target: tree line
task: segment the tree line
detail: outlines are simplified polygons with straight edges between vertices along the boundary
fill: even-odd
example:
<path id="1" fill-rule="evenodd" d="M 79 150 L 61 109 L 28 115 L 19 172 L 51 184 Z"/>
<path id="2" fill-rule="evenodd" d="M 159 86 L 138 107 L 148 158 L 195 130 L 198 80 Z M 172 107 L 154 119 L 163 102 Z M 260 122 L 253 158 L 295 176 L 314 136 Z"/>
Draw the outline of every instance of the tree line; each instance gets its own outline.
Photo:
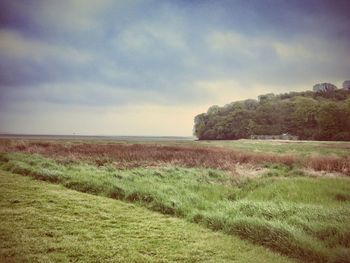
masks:
<path id="1" fill-rule="evenodd" d="M 250 99 L 230 103 L 222 107 L 215 105 L 210 107 L 207 112 L 197 115 L 194 120 L 194 134 L 199 140 L 226 139 L 234 139 L 249 138 L 253 135 L 275 135 L 288 134 L 296 136 L 300 139 L 305 140 L 327 140 L 350 141 L 350 90 L 339 89 L 331 91 L 323 92 L 304 91 L 306 92 L 293 92 L 276 95 L 271 93 L 259 96 L 258 100 Z"/>

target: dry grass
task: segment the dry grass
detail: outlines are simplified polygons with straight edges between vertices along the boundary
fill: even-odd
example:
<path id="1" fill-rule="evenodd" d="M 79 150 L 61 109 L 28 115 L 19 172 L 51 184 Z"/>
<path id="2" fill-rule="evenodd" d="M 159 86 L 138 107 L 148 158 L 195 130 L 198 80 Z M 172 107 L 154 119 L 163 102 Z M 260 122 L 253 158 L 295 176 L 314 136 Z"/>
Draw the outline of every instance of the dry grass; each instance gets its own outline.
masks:
<path id="1" fill-rule="evenodd" d="M 350 158 L 346 157 L 342 158 L 333 156 L 328 157 L 320 156 L 311 156 L 304 161 L 304 165 L 306 168 L 310 168 L 315 170 L 318 171 L 337 172 L 342 173 L 348 175 L 350 175 Z"/>
<path id="2" fill-rule="evenodd" d="M 35 153 L 54 158 L 59 161 L 64 163 L 85 160 L 95 163 L 99 166 L 108 163 L 113 163 L 117 168 L 146 167 L 167 164 L 177 165 L 187 167 L 193 167 L 214 168 L 226 170 L 234 170 L 237 164 L 259 164 L 270 163 L 281 164 L 290 166 L 297 165 L 318 171 L 337 172 L 350 175 L 350 158 L 332 156 L 328 157 L 322 156 L 312 156 L 302 159 L 294 155 L 281 155 L 269 153 L 260 153 L 246 152 L 215 147 L 198 147 L 176 146 L 164 146 L 148 144 L 125 144 L 87 143 L 85 142 L 73 143 L 50 141 L 0 140 L 0 151 L 5 152 L 20 152 Z"/>

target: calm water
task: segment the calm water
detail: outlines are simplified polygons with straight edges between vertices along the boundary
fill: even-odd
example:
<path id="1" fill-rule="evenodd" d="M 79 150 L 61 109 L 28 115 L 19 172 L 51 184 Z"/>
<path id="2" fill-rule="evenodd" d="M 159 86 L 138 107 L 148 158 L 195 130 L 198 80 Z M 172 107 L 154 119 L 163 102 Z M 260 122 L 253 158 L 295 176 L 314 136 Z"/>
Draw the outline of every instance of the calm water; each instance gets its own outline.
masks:
<path id="1" fill-rule="evenodd" d="M 196 139 L 195 137 L 169 136 L 99 136 L 77 135 L 31 135 L 11 134 L 0 134 L 0 138 L 17 139 L 39 139 L 54 140 L 58 139 L 67 140 L 94 140 L 115 141 L 191 141 Z"/>

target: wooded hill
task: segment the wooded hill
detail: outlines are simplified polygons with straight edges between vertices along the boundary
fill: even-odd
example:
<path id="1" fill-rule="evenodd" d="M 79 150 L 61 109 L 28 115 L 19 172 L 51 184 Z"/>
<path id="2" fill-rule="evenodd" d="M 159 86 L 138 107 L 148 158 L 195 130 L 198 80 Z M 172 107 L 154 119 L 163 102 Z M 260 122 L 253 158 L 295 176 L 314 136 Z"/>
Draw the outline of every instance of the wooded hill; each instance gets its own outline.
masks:
<path id="1" fill-rule="evenodd" d="M 257 100 L 249 99 L 242 101 L 233 102 L 222 107 L 216 106 L 211 106 L 206 113 L 198 114 L 194 120 L 194 134 L 199 140 L 222 139 L 234 139 L 249 138 L 253 135 L 275 135 L 288 134 L 296 136 L 304 140 L 335 140 L 350 141 L 350 91 L 342 89 L 320 92 L 309 91 L 301 92 L 293 92 L 277 95 L 271 93 L 259 96 Z"/>

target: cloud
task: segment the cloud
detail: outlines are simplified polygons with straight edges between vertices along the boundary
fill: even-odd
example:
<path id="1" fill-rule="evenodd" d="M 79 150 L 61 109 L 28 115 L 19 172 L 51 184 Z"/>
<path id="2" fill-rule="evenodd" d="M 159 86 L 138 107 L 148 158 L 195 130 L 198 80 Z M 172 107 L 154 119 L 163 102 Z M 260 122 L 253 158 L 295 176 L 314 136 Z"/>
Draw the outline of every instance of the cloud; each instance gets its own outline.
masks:
<path id="1" fill-rule="evenodd" d="M 252 37 L 248 37 L 233 31 L 227 31 L 223 32 L 219 31 L 215 31 L 208 35 L 207 41 L 209 45 L 212 50 L 221 53 L 225 55 L 238 55 L 246 58 L 250 58 L 258 56 L 258 52 L 261 52 L 261 44 L 265 45 L 266 47 L 266 43 L 263 43 L 259 40 L 259 43 L 256 43 L 257 39 Z"/>
<path id="2" fill-rule="evenodd" d="M 181 51 L 186 50 L 187 46 L 181 32 L 174 29 L 169 26 L 167 26 L 156 24 L 150 24 L 146 25 L 143 23 L 139 24 L 128 27 L 121 32 L 119 36 L 115 40 L 115 46 L 123 51 L 128 52 L 146 53 L 157 51 L 157 48 L 168 48 L 173 50 L 177 50 Z"/>
<path id="3" fill-rule="evenodd" d="M 35 84 L 41 84 L 44 82 L 53 82 L 70 80 L 78 78 L 83 75 L 87 74 L 98 58 L 95 51 L 85 50 L 75 46 L 47 42 L 40 39 L 31 38 L 13 30 L 4 29 L 0 29 L 0 86 L 15 86 Z"/>
<path id="4" fill-rule="evenodd" d="M 39 9 L 35 10 L 37 15 L 47 23 L 50 23 L 50 26 L 57 26 L 66 30 L 78 30 L 89 31 L 98 29 L 101 20 L 98 19 L 98 15 L 103 12 L 107 9 L 112 7 L 113 1 L 109 0 L 70 0 L 60 1 L 51 0 L 47 1 L 40 1 Z M 121 6 L 122 1 L 114 2 Z"/>
<path id="5" fill-rule="evenodd" d="M 204 90 L 200 92 L 189 87 L 183 87 L 173 90 L 173 86 L 162 88 L 172 90 L 165 92 L 160 92 L 158 86 L 152 89 L 134 89 L 126 87 L 106 84 L 99 82 L 79 82 L 56 83 L 52 83 L 37 85 L 30 85 L 18 87 L 2 87 L 3 91 L 0 97 L 0 113 L 15 111 L 29 112 L 37 107 L 40 103 L 56 105 L 63 107 L 68 107 L 72 105 L 90 107 L 97 110 L 108 107 L 123 107 L 126 105 L 142 105 L 149 104 L 163 106 L 171 105 L 175 107 L 186 107 L 190 105 L 196 107 L 204 102 L 208 102 L 213 94 Z"/>
<path id="6" fill-rule="evenodd" d="M 322 57 L 320 56 L 314 56 L 314 54 L 309 50 L 300 44 L 298 43 L 295 45 L 278 42 L 272 43 L 272 44 L 277 54 L 281 59 L 288 60 L 312 59 L 316 58 L 320 59 Z"/>
<path id="7" fill-rule="evenodd" d="M 63 60 L 63 61 L 76 64 L 83 64 L 90 63 L 93 59 L 93 55 L 80 49 L 62 45 L 50 44 L 43 41 L 28 38 L 23 36 L 19 33 L 15 31 L 11 30 L 0 30 L 0 56 L 4 57 L 8 57 L 12 59 L 42 61 L 49 59 Z"/>
<path id="8" fill-rule="evenodd" d="M 230 103 L 230 102 L 248 99 L 256 99 L 260 95 L 268 93 L 273 93 L 277 94 L 286 92 L 290 91 L 290 87 L 282 87 L 279 85 L 267 84 L 251 81 L 239 81 L 235 79 L 215 79 L 217 80 L 199 81 L 195 83 L 195 88 L 200 92 L 204 92 L 210 95 L 211 100 L 211 104 L 219 105 L 221 106 Z M 306 84 L 302 85 L 293 85 L 293 91 L 302 91 L 309 90 L 313 87 Z"/>
<path id="9" fill-rule="evenodd" d="M 246 88 L 255 83 L 260 83 L 261 86 L 270 85 L 271 91 L 276 84 L 290 89 L 300 86 L 302 83 L 307 84 L 318 81 L 318 79 L 326 79 L 337 82 L 342 78 L 347 78 L 346 70 L 350 68 L 349 63 L 344 61 L 344 56 L 350 58 L 347 52 L 348 47 L 342 42 L 330 42 L 316 35 L 302 36 L 288 40 L 274 36 L 266 36 L 248 35 L 235 31 L 224 31 L 212 31 L 207 37 L 206 42 L 213 57 L 212 61 L 218 64 L 214 68 L 220 68 L 226 75 L 221 75 L 220 79 L 233 77 L 247 83 Z M 227 66 L 232 67 L 227 71 Z"/>
<path id="10" fill-rule="evenodd" d="M 26 117 L 35 123 L 27 131 L 60 131 L 82 130 L 101 133 L 105 130 L 115 133 L 152 133 L 152 126 L 146 120 L 155 116 L 153 134 L 191 134 L 193 117 L 213 104 L 221 105 L 240 99 L 253 98 L 262 93 L 275 92 L 275 93 L 309 89 L 317 82 L 331 82 L 338 85 L 350 76 L 350 33 L 349 4 L 345 1 L 295 1 L 290 2 L 280 1 L 160 1 L 149 0 L 119 1 L 106 0 L 26 1 L 13 0 L 0 2 L 0 125 L 26 130 L 21 123 Z M 54 118 L 60 125 L 49 127 Z M 155 122 L 166 123 L 163 128 Z M 113 120 L 117 120 L 119 126 L 114 126 Z M 78 113 L 71 117 L 69 111 Z M 65 128 L 65 120 L 70 120 Z"/>
<path id="11" fill-rule="evenodd" d="M 109 107 L 98 109 L 93 109 L 89 107 L 73 105 L 61 108 L 56 105 L 40 103 L 36 110 L 26 115 L 13 111 L 5 115 L 0 115 L 0 122 L 2 124 L 0 132 L 16 133 L 17 132 L 33 134 L 71 134 L 94 135 L 98 134 L 105 135 L 154 135 L 171 136 L 175 135 L 182 136 L 192 136 L 192 131 L 193 117 L 199 112 L 206 110 L 206 107 L 192 107 L 161 106 L 154 104 L 126 105 L 119 107 Z"/>
<path id="12" fill-rule="evenodd" d="M 22 103 L 26 103 L 31 108 L 36 104 L 42 102 L 51 104 L 60 105 L 63 107 L 71 105 L 87 106 L 95 108 L 98 107 L 115 106 L 119 106 L 127 104 L 139 103 L 145 100 L 158 102 L 162 99 L 158 95 L 151 92 L 147 94 L 141 93 L 136 90 L 128 89 L 121 87 L 106 85 L 100 83 L 82 82 L 74 82 L 72 83 L 56 83 L 28 86 L 20 89 L 16 88 L 10 88 L 3 97 L 2 106 L 10 107 L 17 106 Z M 7 105 L 8 100 L 12 102 L 11 105 Z"/>
<path id="13" fill-rule="evenodd" d="M 275 59 L 277 58 L 284 62 L 297 61 L 303 61 L 311 59 L 315 62 L 322 63 L 320 62 L 325 62 L 326 58 L 322 53 L 324 53 L 328 47 L 322 43 L 322 39 L 312 39 L 309 37 L 302 37 L 296 40 L 292 40 L 284 41 L 286 40 L 271 37 L 249 36 L 233 31 L 215 31 L 208 35 L 207 41 L 210 47 L 213 51 L 227 55 L 241 56 L 245 59 L 257 59 L 267 52 L 271 55 L 270 59 Z"/>

